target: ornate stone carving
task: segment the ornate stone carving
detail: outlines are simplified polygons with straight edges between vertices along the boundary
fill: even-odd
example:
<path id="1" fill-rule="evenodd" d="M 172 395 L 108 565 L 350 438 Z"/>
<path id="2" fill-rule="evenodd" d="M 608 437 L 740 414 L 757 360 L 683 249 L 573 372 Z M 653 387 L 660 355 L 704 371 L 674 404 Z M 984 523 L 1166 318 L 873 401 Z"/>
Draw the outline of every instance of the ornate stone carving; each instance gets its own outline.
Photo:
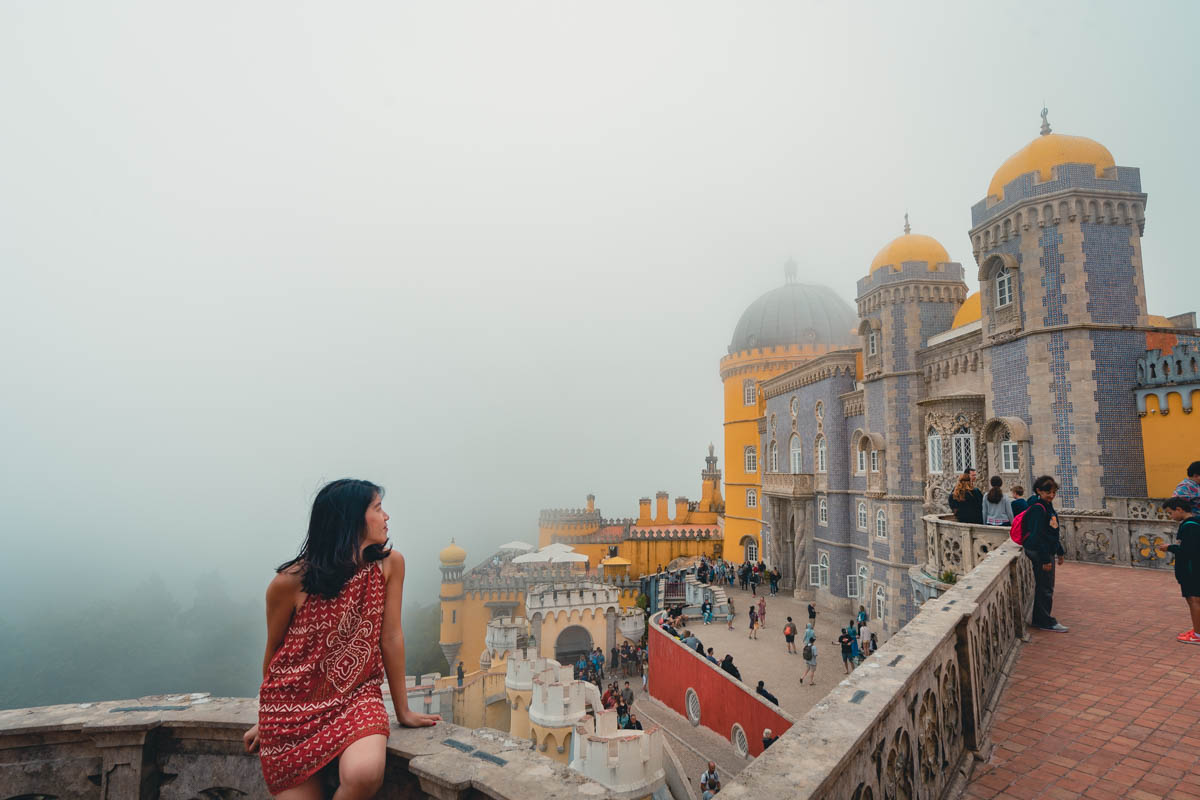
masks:
<path id="1" fill-rule="evenodd" d="M 912 747 L 909 733 L 901 728 L 894 735 L 886 757 L 883 787 L 883 797 L 887 800 L 911 800 L 914 796 L 914 771 Z"/>
<path id="2" fill-rule="evenodd" d="M 921 702 L 917 720 L 918 742 L 918 760 L 921 782 L 930 788 L 937 784 L 942 767 L 941 749 L 941 740 L 939 734 L 940 723 L 935 694 L 927 689 Z"/>

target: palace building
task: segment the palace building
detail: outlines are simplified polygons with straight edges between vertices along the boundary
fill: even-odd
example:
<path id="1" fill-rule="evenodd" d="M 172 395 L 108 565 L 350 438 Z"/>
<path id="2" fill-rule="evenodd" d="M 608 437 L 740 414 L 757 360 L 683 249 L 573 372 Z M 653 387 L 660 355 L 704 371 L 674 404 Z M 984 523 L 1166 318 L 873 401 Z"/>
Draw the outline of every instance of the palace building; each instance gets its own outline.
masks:
<path id="1" fill-rule="evenodd" d="M 794 262 L 785 265 L 785 284 L 759 297 L 741 314 L 719 368 L 724 394 L 725 486 L 711 445 L 697 502 L 676 496 L 672 513 L 667 492 L 640 499 L 637 517 L 605 519 L 590 495 L 584 509 L 542 511 L 537 546 L 566 548 L 570 564 L 521 565 L 499 553 L 464 574 L 464 555 L 455 547 L 443 552 L 442 643 L 452 667 L 457 656 L 473 669 L 483 651 L 485 628 L 492 618 L 524 615 L 528 586 L 597 579 L 618 587 L 618 607 L 630 608 L 639 594 L 638 580 L 682 556 L 721 556 L 736 562 L 761 559 L 783 571 L 783 587 L 845 611 L 868 605 L 887 637 L 912 617 L 921 601 L 938 593 L 938 577 L 922 574 L 927 548 L 920 517 L 944 512 L 957 475 L 969 466 L 978 469 L 980 489 L 994 473 L 1030 492 L 1034 476 L 1051 473 L 1060 483 L 1059 506 L 1103 512 L 1110 500 L 1166 496 L 1200 454 L 1200 421 L 1191 413 L 1200 382 L 1200 337 L 1194 313 L 1148 314 L 1141 253 L 1147 199 L 1136 167 L 1119 166 L 1107 148 L 1090 138 L 1052 133 L 1043 111 L 1042 132 L 998 167 L 982 199 L 972 207 L 969 237 L 979 292 L 969 291 L 966 270 L 941 243 L 909 228 L 879 250 L 858 282 L 855 308 L 826 287 L 800 283 Z M 613 641 L 612 615 L 588 632 L 592 642 Z M 559 657 L 572 648 L 547 642 L 541 657 Z"/>
<path id="2" fill-rule="evenodd" d="M 1200 453 L 1200 421 L 1188 413 L 1200 382 L 1195 356 L 1200 339 L 1194 313 L 1155 317 L 1147 312 L 1141 253 L 1146 203 L 1137 168 L 1118 166 L 1107 149 L 1091 139 L 1052 133 L 1043 113 L 1042 133 L 998 168 L 983 199 L 972 207 L 970 239 L 980 291 L 968 295 L 964 270 L 937 241 L 909 230 L 880 250 L 858 284 L 857 347 L 823 355 L 760 382 L 759 447 L 767 560 L 785 572 L 785 584 L 846 612 L 865 604 L 889 635 L 911 619 L 921 601 L 939 592 L 937 577 L 923 574 L 927 546 L 919 519 L 925 514 L 945 512 L 957 476 L 973 466 L 984 491 L 992 474 L 1030 490 L 1034 477 L 1049 473 L 1060 482 L 1059 507 L 1100 511 L 1117 499 L 1167 495 Z"/>

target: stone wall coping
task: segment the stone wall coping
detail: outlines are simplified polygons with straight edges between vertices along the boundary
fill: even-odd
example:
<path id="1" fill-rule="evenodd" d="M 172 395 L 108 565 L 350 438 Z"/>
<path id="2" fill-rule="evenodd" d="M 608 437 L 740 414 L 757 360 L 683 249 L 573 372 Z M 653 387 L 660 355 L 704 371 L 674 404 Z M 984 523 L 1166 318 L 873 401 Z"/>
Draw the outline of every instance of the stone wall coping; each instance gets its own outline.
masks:
<path id="1" fill-rule="evenodd" d="M 393 721 L 388 743 L 388 755 L 408 761 L 408 771 L 419 778 L 425 791 L 439 797 L 457 797 L 473 790 L 492 798 L 577 798 L 581 796 L 602 800 L 620 797 L 602 785 L 530 749 L 529 742 L 486 727 L 472 730 L 444 722 L 429 728 L 401 729 Z M 139 742 L 151 729 L 205 729 L 210 739 L 240 744 L 241 736 L 258 719 L 256 698 L 216 698 L 187 695 L 159 695 L 127 700 L 67 704 L 32 708 L 0 710 L 0 750 L 27 746 L 28 739 L 53 734 L 78 734 L 139 733 Z M 145 711 L 117 710 L 145 706 Z"/>
<path id="2" fill-rule="evenodd" d="M 825 798 L 845 767 L 844 762 L 854 756 L 894 704 L 901 701 L 909 685 L 947 641 L 955 638 L 958 625 L 978 608 L 978 602 L 989 590 L 993 582 L 1006 573 L 1012 560 L 1023 556 L 1019 546 L 1005 542 L 941 597 L 926 602 L 916 616 L 805 714 L 779 740 L 721 790 L 730 798 L 774 797 Z M 827 669 L 838 666 L 826 657 Z"/>

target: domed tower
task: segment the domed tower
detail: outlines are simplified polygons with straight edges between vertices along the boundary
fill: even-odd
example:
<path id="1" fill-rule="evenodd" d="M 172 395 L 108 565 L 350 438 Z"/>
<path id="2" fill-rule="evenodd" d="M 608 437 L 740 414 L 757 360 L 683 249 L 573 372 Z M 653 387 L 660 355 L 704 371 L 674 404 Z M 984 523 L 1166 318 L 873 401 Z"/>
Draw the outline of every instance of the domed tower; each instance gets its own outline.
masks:
<path id="1" fill-rule="evenodd" d="M 725 502 L 724 557 L 734 561 L 765 555 L 761 551 L 761 474 L 765 467 L 759 451 L 759 423 L 763 416 L 757 384 L 824 353 L 855 344 L 856 317 L 850 306 L 829 287 L 799 283 L 794 260 L 785 265 L 785 284 L 759 297 L 743 312 L 735 328 L 727 355 L 720 360 L 720 373 L 724 388 L 725 470 Z"/>
<path id="2" fill-rule="evenodd" d="M 1043 108 L 1041 134 L 1005 161 L 993 175 L 985 198 L 972 207 L 971 239 L 981 290 L 981 325 L 987 362 L 984 370 L 988 417 L 1019 418 L 1029 427 L 1031 474 L 1053 474 L 1061 484 L 1058 502 L 1062 507 L 1101 508 L 1105 496 L 1145 496 L 1146 490 L 1141 441 L 1130 388 L 1136 384 L 1136 362 L 1145 352 L 1145 334 L 1130 328 L 1148 325 L 1140 243 L 1147 195 L 1142 192 L 1138 168 L 1116 166 L 1110 150 L 1090 138 L 1053 133 Z M 1093 442 L 1099 446 L 1077 447 L 1076 442 Z"/>
<path id="3" fill-rule="evenodd" d="M 458 653 L 462 645 L 464 601 L 463 572 L 467 553 L 464 549 L 456 545 L 452 539 L 451 543 L 439 553 L 440 567 L 442 577 L 440 595 L 441 621 L 439 643 L 444 654 L 451 673 L 456 669 Z M 464 665 L 464 669 L 473 670 L 476 665 Z"/>

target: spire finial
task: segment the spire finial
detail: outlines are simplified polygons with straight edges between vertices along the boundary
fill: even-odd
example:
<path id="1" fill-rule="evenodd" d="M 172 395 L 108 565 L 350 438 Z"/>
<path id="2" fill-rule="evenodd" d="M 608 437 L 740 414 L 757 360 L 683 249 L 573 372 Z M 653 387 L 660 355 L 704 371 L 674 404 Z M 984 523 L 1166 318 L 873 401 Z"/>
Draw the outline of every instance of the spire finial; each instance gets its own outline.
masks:
<path id="1" fill-rule="evenodd" d="M 907 235 L 911 233 L 911 228 L 909 222 L 909 215 L 907 210 L 904 215 L 904 234 Z"/>
<path id="2" fill-rule="evenodd" d="M 789 284 L 793 284 L 797 282 L 798 266 L 794 259 L 789 257 L 788 261 L 784 264 L 785 279 L 785 283 Z"/>
<path id="3" fill-rule="evenodd" d="M 1052 130 L 1048 121 L 1048 108 L 1043 107 L 1041 114 L 1042 122 L 1040 132 L 1042 136 L 1050 134 Z"/>

